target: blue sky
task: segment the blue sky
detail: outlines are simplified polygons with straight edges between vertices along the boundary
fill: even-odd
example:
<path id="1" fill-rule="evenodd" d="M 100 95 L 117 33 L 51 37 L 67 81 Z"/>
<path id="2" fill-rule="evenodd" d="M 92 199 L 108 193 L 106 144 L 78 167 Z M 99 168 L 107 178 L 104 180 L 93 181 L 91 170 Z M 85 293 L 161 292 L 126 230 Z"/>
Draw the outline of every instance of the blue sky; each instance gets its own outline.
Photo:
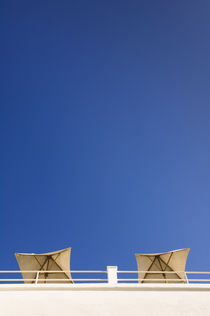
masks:
<path id="1" fill-rule="evenodd" d="M 157 252 L 187 247 L 191 248 L 187 266 L 188 270 L 210 270 L 210 251 L 209 247 L 210 231 L 210 148 L 210 2 L 206 0 L 158 1 L 154 0 L 126 1 L 54 1 L 19 1 L 1 0 L 0 5 L 1 52 L 0 137 L 1 144 L 0 165 L 0 237 L 1 269 L 16 269 L 17 265 L 14 256 L 14 252 L 43 252 L 72 247 L 71 265 L 73 269 L 105 269 L 107 265 L 117 265 L 122 269 L 136 269 L 135 252 Z"/>

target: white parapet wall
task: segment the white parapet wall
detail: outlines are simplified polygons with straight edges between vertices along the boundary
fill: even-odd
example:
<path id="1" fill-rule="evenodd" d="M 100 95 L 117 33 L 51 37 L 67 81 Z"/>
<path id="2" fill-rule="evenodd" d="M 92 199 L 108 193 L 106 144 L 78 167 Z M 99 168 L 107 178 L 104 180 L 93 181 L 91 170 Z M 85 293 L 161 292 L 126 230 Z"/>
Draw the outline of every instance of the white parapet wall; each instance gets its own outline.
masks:
<path id="1" fill-rule="evenodd" d="M 21 284 L 17 285 L 11 284 L 0 284 L 0 316 L 65 316 L 69 315 L 78 316 L 119 316 L 135 316 L 139 315 L 158 316 L 183 315 L 210 316 L 210 285 L 200 284 L 183 284 L 179 285 L 175 284 L 121 284 L 117 285 L 101 284 L 72 284 L 50 285 L 46 284 L 42 285 L 27 285 Z"/>

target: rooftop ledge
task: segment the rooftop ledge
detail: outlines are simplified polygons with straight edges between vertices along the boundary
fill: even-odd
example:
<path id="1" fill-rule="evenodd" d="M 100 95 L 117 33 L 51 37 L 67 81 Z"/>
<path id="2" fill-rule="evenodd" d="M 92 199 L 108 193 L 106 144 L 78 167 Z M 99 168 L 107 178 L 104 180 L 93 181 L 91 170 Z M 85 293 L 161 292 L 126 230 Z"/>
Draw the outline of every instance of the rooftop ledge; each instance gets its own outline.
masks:
<path id="1" fill-rule="evenodd" d="M 90 283 L 88 284 L 0 284 L 0 291 L 47 291 L 51 290 L 58 291 L 56 290 L 63 291 L 210 291 L 210 284 L 151 284 L 117 284 L 113 285 L 107 284 L 98 284 Z"/>

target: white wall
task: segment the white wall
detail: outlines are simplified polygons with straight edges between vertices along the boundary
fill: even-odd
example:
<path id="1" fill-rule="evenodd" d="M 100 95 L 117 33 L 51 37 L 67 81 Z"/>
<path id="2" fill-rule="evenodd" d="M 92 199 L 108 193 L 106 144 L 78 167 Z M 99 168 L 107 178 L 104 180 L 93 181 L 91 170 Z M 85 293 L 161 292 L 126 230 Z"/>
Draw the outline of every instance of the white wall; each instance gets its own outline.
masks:
<path id="1" fill-rule="evenodd" d="M 189 288 L 185 285 L 178 287 L 172 286 L 142 287 L 121 287 L 117 288 L 103 287 L 90 287 L 52 286 L 28 286 L 23 285 L 15 286 L 0 286 L 0 316 L 45 316 L 49 315 L 64 316 L 70 315 L 79 316 L 85 315 L 98 316 L 115 316 L 164 315 L 186 315 L 205 316 L 210 315 L 210 287 L 191 287 Z"/>

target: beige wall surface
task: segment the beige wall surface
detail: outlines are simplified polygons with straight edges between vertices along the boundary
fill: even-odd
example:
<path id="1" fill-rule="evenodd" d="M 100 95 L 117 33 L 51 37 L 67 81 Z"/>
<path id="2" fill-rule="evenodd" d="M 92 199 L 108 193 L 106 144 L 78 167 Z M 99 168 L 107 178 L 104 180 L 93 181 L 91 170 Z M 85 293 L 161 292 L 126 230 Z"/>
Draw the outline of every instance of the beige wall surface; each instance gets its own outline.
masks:
<path id="1" fill-rule="evenodd" d="M 133 289 L 67 289 L 34 289 L 0 288 L 0 315 L 3 316 L 55 316 L 65 316 L 69 315 L 80 316 L 86 315 L 97 316 L 132 316 L 147 315 L 151 316 L 162 315 L 181 315 L 210 316 L 210 290 L 183 290 L 173 289 L 167 290 L 163 289 L 147 289 L 143 290 Z"/>

